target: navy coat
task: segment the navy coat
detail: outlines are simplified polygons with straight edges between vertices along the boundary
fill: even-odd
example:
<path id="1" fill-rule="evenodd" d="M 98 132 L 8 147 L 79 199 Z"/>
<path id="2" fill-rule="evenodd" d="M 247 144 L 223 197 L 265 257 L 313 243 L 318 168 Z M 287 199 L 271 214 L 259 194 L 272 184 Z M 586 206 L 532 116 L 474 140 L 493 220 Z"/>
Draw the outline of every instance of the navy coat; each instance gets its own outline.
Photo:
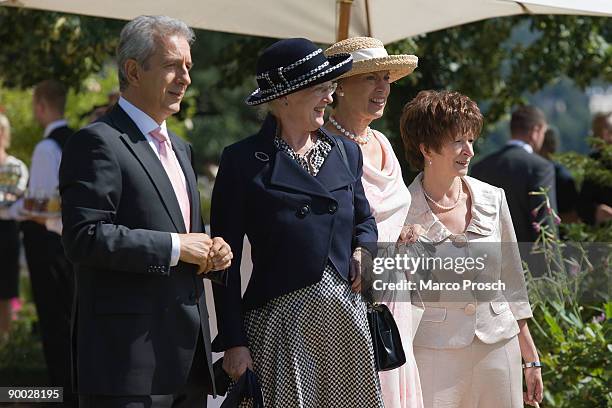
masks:
<path id="1" fill-rule="evenodd" d="M 260 131 L 256 134 L 226 148 L 223 153 L 212 196 L 211 223 L 212 236 L 222 236 L 232 248 L 234 258 L 228 271 L 229 281 L 227 286 L 213 285 L 219 332 L 219 336 L 215 343 L 218 350 L 247 345 L 247 339 L 243 329 L 243 312 L 260 307 L 270 300 L 320 281 L 325 265 L 330 260 L 341 275 L 348 280 L 350 259 L 353 249 L 360 246 L 376 253 L 377 229 L 361 181 L 363 160 L 361 150 L 354 142 L 328 135 L 335 144 L 316 177 L 309 174 L 284 152 L 278 151 L 273 144 L 277 121 L 269 114 Z M 245 233 L 251 242 L 253 268 L 251 280 L 241 301 L 240 268 L 243 240 Z M 343 159 L 338 143 L 344 143 L 347 161 Z"/>

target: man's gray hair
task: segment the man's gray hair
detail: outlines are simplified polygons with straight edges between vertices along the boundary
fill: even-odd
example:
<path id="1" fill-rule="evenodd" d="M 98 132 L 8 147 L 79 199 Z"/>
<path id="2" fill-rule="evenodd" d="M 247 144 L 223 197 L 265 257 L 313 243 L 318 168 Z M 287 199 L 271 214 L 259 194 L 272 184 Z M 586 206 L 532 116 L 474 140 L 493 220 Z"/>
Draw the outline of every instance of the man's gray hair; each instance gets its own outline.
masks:
<path id="1" fill-rule="evenodd" d="M 175 35 L 183 37 L 191 46 L 195 40 L 195 35 L 193 31 L 187 24 L 180 20 L 165 16 L 139 16 L 125 25 L 121 32 L 119 43 L 117 50 L 117 54 L 120 89 L 122 92 L 129 85 L 125 68 L 125 62 L 129 59 L 133 59 L 138 62 L 141 66 L 145 66 L 148 59 L 153 55 L 160 40 Z"/>

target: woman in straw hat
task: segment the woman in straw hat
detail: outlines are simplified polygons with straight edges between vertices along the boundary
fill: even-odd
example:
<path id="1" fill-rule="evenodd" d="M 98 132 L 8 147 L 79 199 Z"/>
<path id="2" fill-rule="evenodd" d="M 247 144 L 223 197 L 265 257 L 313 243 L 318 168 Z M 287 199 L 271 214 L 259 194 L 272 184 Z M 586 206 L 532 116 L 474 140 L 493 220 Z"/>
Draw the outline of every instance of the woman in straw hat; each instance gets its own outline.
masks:
<path id="1" fill-rule="evenodd" d="M 328 48 L 324 53 L 328 56 L 350 53 L 354 60 L 352 69 L 340 77 L 335 95 L 337 102 L 325 128 L 331 132 L 342 135 L 346 139 L 351 139 L 359 145 L 364 155 L 362 181 L 366 195 L 376 220 L 380 242 L 394 243 L 399 240 L 410 203 L 410 195 L 403 181 L 400 165 L 387 138 L 381 133 L 370 128 L 371 122 L 383 115 L 389 93 L 391 83 L 411 73 L 417 66 L 418 58 L 413 55 L 388 55 L 381 40 L 365 37 L 356 37 L 341 41 Z M 388 305 L 395 317 L 400 330 L 407 358 L 406 364 L 395 370 L 380 372 L 381 385 L 386 408 L 422 408 L 422 401 L 419 377 L 411 346 L 412 332 L 417 328 L 412 328 L 411 307 L 410 302 L 396 302 Z"/>
<path id="2" fill-rule="evenodd" d="M 366 307 L 359 293 L 361 260 L 376 251 L 376 226 L 360 180 L 362 156 L 357 145 L 323 131 L 325 107 L 331 102 L 336 84 L 331 81 L 350 70 L 352 59 L 347 53 L 325 58 L 322 50 L 306 39 L 280 40 L 262 52 L 257 64 L 257 79 L 259 87 L 246 101 L 250 106 L 267 103 L 270 111 L 258 133 L 226 148 L 223 153 L 212 197 L 211 224 L 213 236 L 223 236 L 238 256 L 229 268 L 227 286 L 214 285 L 219 334 L 215 342 L 216 349 L 225 351 L 223 368 L 235 381 L 250 367 L 260 380 L 266 407 L 383 407 L 366 315 Z M 250 281 L 241 300 L 240 269 L 244 235 L 250 240 L 253 268 Z"/>

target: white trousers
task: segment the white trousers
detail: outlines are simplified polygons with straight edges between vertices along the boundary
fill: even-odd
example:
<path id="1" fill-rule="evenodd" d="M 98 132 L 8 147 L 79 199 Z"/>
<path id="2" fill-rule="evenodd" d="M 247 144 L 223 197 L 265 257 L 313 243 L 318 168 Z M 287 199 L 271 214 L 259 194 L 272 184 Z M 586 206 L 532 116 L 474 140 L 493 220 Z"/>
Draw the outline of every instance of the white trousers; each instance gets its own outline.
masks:
<path id="1" fill-rule="evenodd" d="M 485 344 L 476 337 L 469 346 L 459 349 L 435 349 L 414 346 L 414 353 L 420 376 L 424 408 L 523 408 L 521 356 L 518 339 L 515 335 L 513 338 L 492 344 Z"/>

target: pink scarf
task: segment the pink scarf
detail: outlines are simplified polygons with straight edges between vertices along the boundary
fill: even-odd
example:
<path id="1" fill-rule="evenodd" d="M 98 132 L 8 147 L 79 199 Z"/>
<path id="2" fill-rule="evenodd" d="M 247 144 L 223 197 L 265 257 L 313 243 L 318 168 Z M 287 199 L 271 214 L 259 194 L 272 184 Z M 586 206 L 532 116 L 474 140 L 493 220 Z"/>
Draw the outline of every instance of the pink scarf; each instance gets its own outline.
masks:
<path id="1" fill-rule="evenodd" d="M 389 141 L 383 134 L 377 131 L 372 131 L 383 148 L 384 168 L 380 170 L 364 160 L 362 181 L 366 196 L 369 202 L 377 224 L 379 242 L 396 242 L 398 238 L 407 215 L 411 200 L 409 192 L 403 180 L 400 165 Z"/>
<path id="2" fill-rule="evenodd" d="M 384 162 L 384 168 L 381 170 L 364 161 L 362 183 L 377 224 L 379 237 L 378 242 L 395 243 L 399 237 L 400 232 L 406 218 L 411 201 L 410 193 L 403 181 L 400 165 L 387 138 L 379 132 L 374 131 L 375 136 L 383 148 Z M 412 348 L 412 323 L 411 304 L 407 302 L 387 303 L 394 316 L 400 332 L 407 359 L 406 363 L 397 369 L 379 373 L 385 408 L 423 408 L 422 394 L 419 375 Z"/>

